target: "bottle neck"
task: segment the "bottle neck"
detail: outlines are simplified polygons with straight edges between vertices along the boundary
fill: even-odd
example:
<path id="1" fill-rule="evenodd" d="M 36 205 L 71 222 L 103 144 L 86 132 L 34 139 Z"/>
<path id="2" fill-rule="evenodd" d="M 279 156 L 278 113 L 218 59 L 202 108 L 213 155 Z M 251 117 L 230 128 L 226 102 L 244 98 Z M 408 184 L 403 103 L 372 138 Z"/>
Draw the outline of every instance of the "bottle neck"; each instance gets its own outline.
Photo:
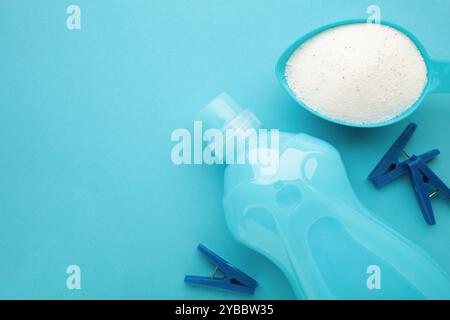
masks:
<path id="1" fill-rule="evenodd" d="M 220 130 L 222 138 L 222 145 L 217 145 L 217 141 L 207 145 L 206 148 L 214 148 L 214 156 L 219 163 L 228 164 L 244 163 L 248 157 L 248 152 L 252 145 L 256 145 L 258 138 L 258 130 L 261 126 L 261 123 L 257 117 L 251 112 L 247 110 L 243 110 L 234 118 L 230 121 L 222 128 Z M 218 148 L 221 152 L 216 152 Z"/>
<path id="2" fill-rule="evenodd" d="M 220 135 L 220 147 L 216 142 L 212 142 L 207 145 L 207 148 L 217 151 L 218 148 L 224 151 L 214 152 L 216 160 L 223 163 L 228 159 L 231 152 L 236 153 L 242 157 L 246 151 L 241 149 L 247 145 L 249 140 L 255 139 L 257 135 L 257 130 L 261 127 L 261 123 L 254 113 L 247 109 L 242 109 L 228 94 L 224 93 L 214 99 L 204 108 L 198 114 L 197 119 L 202 121 L 204 129 L 214 129 L 216 133 Z"/>
<path id="3" fill-rule="evenodd" d="M 237 135 L 244 134 L 247 132 L 252 130 L 256 132 L 256 130 L 260 128 L 262 124 L 260 120 L 255 116 L 255 114 L 248 110 L 243 110 L 243 111 L 236 116 L 236 117 L 226 124 L 222 130 L 226 133 L 232 132 L 230 133 Z"/>

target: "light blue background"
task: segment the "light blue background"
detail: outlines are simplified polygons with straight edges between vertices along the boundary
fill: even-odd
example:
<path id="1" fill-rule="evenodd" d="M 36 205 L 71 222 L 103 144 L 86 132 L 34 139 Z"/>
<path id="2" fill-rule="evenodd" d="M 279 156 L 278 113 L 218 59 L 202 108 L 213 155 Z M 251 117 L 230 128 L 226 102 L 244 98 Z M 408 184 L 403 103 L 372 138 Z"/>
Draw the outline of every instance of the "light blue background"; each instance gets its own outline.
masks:
<path id="1" fill-rule="evenodd" d="M 438 224 L 432 228 L 425 224 L 407 178 L 397 181 L 378 191 L 365 179 L 372 168 L 410 120 L 420 125 L 408 148 L 409 153 L 420 153 L 438 147 L 442 153 L 430 167 L 450 184 L 450 95 L 431 95 L 412 117 L 394 126 L 378 129 L 351 129 L 325 122 L 299 108 L 277 84 L 274 74 L 275 63 L 282 51 L 301 35 L 324 24 L 351 18 L 366 18 L 366 7 L 374 2 L 382 8 L 382 18 L 408 28 L 420 39 L 433 57 L 450 60 L 449 1 L 348 1 L 152 0 L 144 1 L 78 0 L 14 1 L 0 2 L 0 298 L 195 298 L 246 298 L 227 293 L 187 286 L 182 282 L 185 274 L 209 274 L 212 267 L 195 249 L 200 241 L 261 282 L 254 298 L 295 298 L 285 278 L 269 261 L 234 241 L 227 229 L 221 204 L 223 166 L 174 166 L 170 159 L 170 133 L 177 128 L 192 128 L 195 113 L 219 92 L 226 91 L 244 106 L 253 110 L 268 127 L 291 132 L 304 132 L 332 142 L 341 152 L 356 191 L 364 204 L 422 247 L 450 273 L 450 203 L 442 199 L 433 200 Z M 75 263 L 82 268 L 82 291 L 66 290 L 66 267 Z M 82 30 L 70 31 L 66 28 L 66 7 L 72 3 L 79 4 L 82 14 Z"/>

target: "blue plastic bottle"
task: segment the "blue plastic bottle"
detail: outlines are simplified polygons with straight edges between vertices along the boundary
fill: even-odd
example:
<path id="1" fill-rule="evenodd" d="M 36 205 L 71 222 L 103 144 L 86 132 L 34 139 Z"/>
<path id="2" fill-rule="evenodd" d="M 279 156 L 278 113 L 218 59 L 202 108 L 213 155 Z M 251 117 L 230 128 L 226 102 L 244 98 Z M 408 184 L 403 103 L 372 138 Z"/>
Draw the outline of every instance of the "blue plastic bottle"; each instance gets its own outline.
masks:
<path id="1" fill-rule="evenodd" d="M 272 261 L 284 272 L 298 298 L 315 299 L 450 299 L 450 278 L 424 251 L 379 220 L 360 204 L 349 182 L 339 152 L 329 144 L 305 134 L 280 133 L 278 150 L 273 150 L 279 154 L 278 169 L 272 174 L 264 173 L 260 164 L 242 164 L 228 165 L 225 171 L 224 195 L 223 202 L 228 226 L 235 238 L 247 246 L 261 253 Z M 201 111 L 199 119 L 203 121 L 204 128 L 220 128 L 224 133 L 227 129 L 238 133 L 252 128 L 259 129 L 260 123 L 253 113 L 241 109 L 227 94 L 222 94 Z"/>

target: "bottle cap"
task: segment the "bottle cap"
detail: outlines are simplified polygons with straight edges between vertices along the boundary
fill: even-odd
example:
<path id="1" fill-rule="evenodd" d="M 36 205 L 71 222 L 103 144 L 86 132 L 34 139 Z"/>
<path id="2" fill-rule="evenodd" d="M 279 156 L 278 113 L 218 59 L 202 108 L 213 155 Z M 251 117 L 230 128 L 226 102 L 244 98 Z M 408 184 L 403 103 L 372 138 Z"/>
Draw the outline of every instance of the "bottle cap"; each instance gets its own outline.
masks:
<path id="1" fill-rule="evenodd" d="M 228 94 L 222 93 L 214 99 L 204 108 L 198 113 L 197 119 L 202 122 L 204 131 L 212 128 L 224 131 L 228 129 L 233 129 L 237 131 L 243 131 L 250 128 L 258 129 L 262 123 L 259 120 L 251 111 L 242 109 Z"/>
<path id="2" fill-rule="evenodd" d="M 231 140 L 237 137 L 244 137 L 249 129 L 255 129 L 254 134 L 261 125 L 261 123 L 257 117 L 250 111 L 242 108 L 226 93 L 222 93 L 214 99 L 204 108 L 200 111 L 197 117 L 197 120 L 202 122 L 202 127 L 204 131 L 211 129 L 217 129 L 222 132 L 224 145 L 221 147 L 231 146 Z M 222 153 L 216 155 L 216 160 L 221 160 L 228 155 L 226 154 L 236 151 L 229 148 L 222 148 L 225 149 Z M 209 148 L 214 148 L 211 144 L 206 147 Z"/>

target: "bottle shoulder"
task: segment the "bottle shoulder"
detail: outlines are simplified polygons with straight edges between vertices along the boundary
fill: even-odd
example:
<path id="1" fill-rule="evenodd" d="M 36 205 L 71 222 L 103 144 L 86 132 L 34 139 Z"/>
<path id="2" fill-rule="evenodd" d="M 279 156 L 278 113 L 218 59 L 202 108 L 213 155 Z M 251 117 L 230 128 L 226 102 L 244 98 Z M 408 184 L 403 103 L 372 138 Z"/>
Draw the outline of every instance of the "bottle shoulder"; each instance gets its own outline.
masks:
<path id="1" fill-rule="evenodd" d="M 230 190 L 235 186 L 243 182 L 262 183 L 262 184 L 275 183 L 281 180 L 295 180 L 314 175 L 317 170 L 324 171 L 329 171 L 328 169 L 340 171 L 342 166 L 340 156 L 337 150 L 331 145 L 324 141 L 303 133 L 296 134 L 280 132 L 278 139 L 278 143 L 271 142 L 269 147 L 251 149 L 245 163 L 229 165 L 225 171 L 225 191 Z"/>

